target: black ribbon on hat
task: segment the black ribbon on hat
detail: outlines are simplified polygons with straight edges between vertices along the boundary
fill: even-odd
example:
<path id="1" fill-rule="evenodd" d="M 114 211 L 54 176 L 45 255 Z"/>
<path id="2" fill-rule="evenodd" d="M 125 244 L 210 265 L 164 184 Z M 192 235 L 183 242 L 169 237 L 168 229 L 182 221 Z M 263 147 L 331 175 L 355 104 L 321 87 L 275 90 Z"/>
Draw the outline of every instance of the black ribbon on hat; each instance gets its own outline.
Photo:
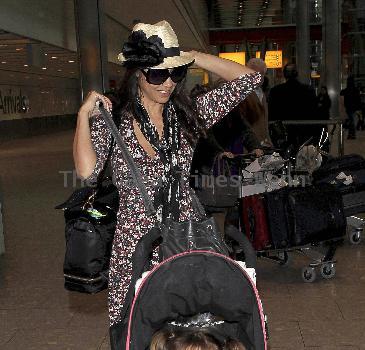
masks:
<path id="1" fill-rule="evenodd" d="M 144 68 L 156 66 L 162 63 L 165 58 L 169 57 L 180 56 L 180 51 L 179 47 L 175 47 L 165 48 L 161 38 L 156 35 L 147 38 L 146 34 L 141 29 L 132 33 L 129 37 L 127 42 L 123 46 L 122 52 L 125 59 L 124 65 L 128 68 Z"/>

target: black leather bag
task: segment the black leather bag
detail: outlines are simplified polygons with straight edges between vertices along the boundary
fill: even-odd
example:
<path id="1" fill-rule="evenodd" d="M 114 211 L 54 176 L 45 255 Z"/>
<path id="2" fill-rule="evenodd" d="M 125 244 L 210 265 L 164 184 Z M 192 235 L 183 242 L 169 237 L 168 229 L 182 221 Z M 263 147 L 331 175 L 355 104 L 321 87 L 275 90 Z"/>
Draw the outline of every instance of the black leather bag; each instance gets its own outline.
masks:
<path id="1" fill-rule="evenodd" d="M 195 250 L 214 251 L 228 255 L 228 249 L 223 243 L 219 230 L 213 217 L 211 217 L 201 221 L 195 221 L 179 222 L 168 220 L 160 225 L 162 239 L 161 248 L 163 260 L 175 255 L 183 252 Z"/>
<path id="2" fill-rule="evenodd" d="M 214 164 L 218 164 L 218 174 L 216 177 L 212 171 L 211 175 L 200 175 L 198 188 L 196 190 L 196 194 L 203 205 L 207 207 L 218 208 L 226 208 L 233 207 L 236 205 L 239 195 L 240 184 L 238 176 L 235 178 L 231 176 L 230 166 L 225 158 L 216 157 Z"/>
<path id="3" fill-rule="evenodd" d="M 119 203 L 119 199 L 117 189 L 109 177 L 105 177 L 106 168 L 108 161 L 100 175 L 96 185 L 82 188 L 75 191 L 66 202 L 56 206 L 56 209 L 61 209 L 64 211 L 65 223 L 65 255 L 63 268 L 65 283 L 64 285 L 67 290 L 88 293 L 96 293 L 107 288 L 108 282 L 108 271 L 112 245 L 117 219 L 117 214 Z M 111 153 L 112 147 L 110 148 L 108 159 Z"/>

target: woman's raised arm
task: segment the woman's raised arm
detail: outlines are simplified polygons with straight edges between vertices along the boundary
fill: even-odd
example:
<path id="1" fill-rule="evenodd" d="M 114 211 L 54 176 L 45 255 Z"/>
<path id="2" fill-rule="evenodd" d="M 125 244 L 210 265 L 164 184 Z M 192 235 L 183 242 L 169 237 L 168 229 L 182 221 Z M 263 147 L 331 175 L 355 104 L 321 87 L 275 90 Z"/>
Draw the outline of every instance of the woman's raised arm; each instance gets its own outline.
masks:
<path id="1" fill-rule="evenodd" d="M 76 171 L 79 176 L 85 179 L 89 177 L 94 171 L 97 161 L 97 153 L 95 152 L 92 140 L 90 126 L 90 118 L 95 107 L 95 105 L 98 100 L 102 101 L 107 108 L 111 109 L 111 101 L 104 96 L 92 90 L 88 95 L 78 113 L 77 122 L 73 145 L 73 155 Z"/>
<path id="2" fill-rule="evenodd" d="M 217 75 L 227 81 L 235 79 L 242 75 L 248 74 L 256 72 L 246 66 L 237 63 L 226 59 L 220 58 L 216 56 L 196 51 L 191 51 L 188 53 L 192 54 L 195 60 L 194 64 L 201 68 Z"/>

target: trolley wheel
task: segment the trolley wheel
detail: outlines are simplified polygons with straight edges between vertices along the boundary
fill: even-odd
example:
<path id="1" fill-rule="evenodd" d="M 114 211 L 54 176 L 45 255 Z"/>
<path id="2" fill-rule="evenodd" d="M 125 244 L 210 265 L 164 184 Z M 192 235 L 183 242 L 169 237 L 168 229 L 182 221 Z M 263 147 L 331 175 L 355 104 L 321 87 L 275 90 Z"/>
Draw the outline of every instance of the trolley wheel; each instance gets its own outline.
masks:
<path id="1" fill-rule="evenodd" d="M 355 229 L 349 232 L 349 239 L 350 243 L 356 245 L 360 243 L 361 241 L 361 239 L 362 229 Z"/>
<path id="2" fill-rule="evenodd" d="M 314 268 L 315 267 L 304 267 L 302 270 L 302 278 L 304 282 L 308 283 L 312 283 L 316 278 L 316 272 Z"/>
<path id="3" fill-rule="evenodd" d="M 330 279 L 334 277 L 336 272 L 335 264 L 333 263 L 326 263 L 322 265 L 320 270 L 321 272 L 322 277 L 326 279 Z"/>
<path id="4" fill-rule="evenodd" d="M 289 260 L 290 261 L 288 252 L 284 251 L 285 252 L 279 252 L 277 256 L 278 256 L 279 260 L 279 265 L 283 266 L 287 266 L 289 264 Z"/>

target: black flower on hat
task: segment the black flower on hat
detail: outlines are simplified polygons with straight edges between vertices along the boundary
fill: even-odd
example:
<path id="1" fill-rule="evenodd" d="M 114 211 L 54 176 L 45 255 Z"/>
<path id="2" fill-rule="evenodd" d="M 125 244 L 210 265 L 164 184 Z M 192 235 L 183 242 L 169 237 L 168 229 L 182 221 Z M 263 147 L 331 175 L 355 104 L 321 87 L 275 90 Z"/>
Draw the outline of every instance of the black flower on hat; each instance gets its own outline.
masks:
<path id="1" fill-rule="evenodd" d="M 162 63 L 164 59 L 164 54 L 165 48 L 163 43 L 161 39 L 156 34 L 148 38 L 144 32 L 139 30 L 132 33 L 129 37 L 127 42 L 123 46 L 122 52 L 125 58 L 124 65 L 128 68 L 145 68 L 154 66 L 158 65 Z"/>

